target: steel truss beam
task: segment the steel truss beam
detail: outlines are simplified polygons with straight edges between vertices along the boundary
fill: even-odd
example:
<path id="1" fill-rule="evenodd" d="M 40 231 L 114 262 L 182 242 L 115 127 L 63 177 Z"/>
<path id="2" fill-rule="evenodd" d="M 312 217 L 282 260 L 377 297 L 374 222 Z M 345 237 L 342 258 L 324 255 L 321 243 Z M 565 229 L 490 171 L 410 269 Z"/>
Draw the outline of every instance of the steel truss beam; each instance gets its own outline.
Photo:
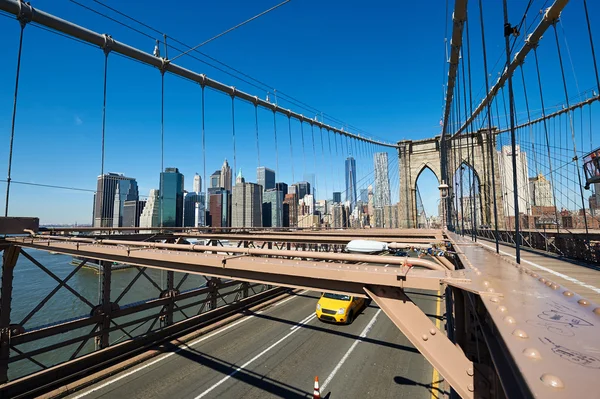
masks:
<path id="1" fill-rule="evenodd" d="M 473 398 L 474 387 L 473 378 L 474 373 L 473 364 L 458 347 L 453 344 L 443 332 L 439 331 L 431 321 L 400 288 L 375 287 L 369 286 L 364 288 L 367 293 L 379 306 L 419 351 L 440 373 L 457 392 L 463 398 Z"/>
<path id="2" fill-rule="evenodd" d="M 369 262 L 376 258 L 377 262 L 384 265 L 363 265 L 277 258 L 268 258 L 249 255 L 248 252 L 231 256 L 218 254 L 193 252 L 180 250 L 129 248 L 122 246 L 24 239 L 17 245 L 43 250 L 132 265 L 252 282 L 258 282 L 294 288 L 302 288 L 337 293 L 344 293 L 364 297 L 363 285 L 367 284 L 398 287 L 437 290 L 441 282 L 454 279 L 454 273 L 435 263 L 420 259 L 410 258 L 368 256 L 353 256 L 348 259 L 357 262 Z M 280 251 L 280 256 L 303 257 L 317 259 L 332 259 L 345 256 L 341 254 L 330 254 L 310 252 Z M 235 248 L 239 251 L 250 251 L 254 254 L 267 253 L 276 251 L 245 248 Z M 413 268 L 412 265 L 425 265 L 429 267 L 430 263 L 436 270 Z M 399 267 L 384 267 L 392 262 L 402 264 L 403 260 L 407 264 Z M 176 244 L 161 244 L 182 247 L 190 247 Z M 460 275 L 457 280 L 469 282 Z"/>

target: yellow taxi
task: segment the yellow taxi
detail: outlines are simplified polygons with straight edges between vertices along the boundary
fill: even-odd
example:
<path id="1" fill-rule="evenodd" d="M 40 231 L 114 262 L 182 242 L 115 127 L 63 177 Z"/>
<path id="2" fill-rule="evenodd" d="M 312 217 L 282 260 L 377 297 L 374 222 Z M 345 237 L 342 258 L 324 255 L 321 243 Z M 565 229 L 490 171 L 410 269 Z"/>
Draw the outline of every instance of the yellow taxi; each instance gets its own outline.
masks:
<path id="1" fill-rule="evenodd" d="M 365 305 L 365 298 L 355 297 L 347 295 L 328 293 L 324 293 L 319 300 L 316 306 L 316 315 L 321 321 L 325 321 L 349 324 L 353 321 L 355 317 L 362 309 Z"/>

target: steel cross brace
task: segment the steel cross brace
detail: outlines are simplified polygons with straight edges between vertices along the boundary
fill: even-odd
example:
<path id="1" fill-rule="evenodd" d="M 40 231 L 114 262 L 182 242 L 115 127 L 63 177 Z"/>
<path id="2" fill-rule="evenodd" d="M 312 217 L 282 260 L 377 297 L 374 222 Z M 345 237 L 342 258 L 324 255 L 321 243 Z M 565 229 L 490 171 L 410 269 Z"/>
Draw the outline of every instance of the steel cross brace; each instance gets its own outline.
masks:
<path id="1" fill-rule="evenodd" d="M 418 350 L 447 381 L 460 396 L 465 399 L 474 397 L 474 367 L 461 350 L 455 346 L 445 334 L 437 328 L 425 314 L 399 287 L 365 286 L 364 290 L 378 305 Z"/>

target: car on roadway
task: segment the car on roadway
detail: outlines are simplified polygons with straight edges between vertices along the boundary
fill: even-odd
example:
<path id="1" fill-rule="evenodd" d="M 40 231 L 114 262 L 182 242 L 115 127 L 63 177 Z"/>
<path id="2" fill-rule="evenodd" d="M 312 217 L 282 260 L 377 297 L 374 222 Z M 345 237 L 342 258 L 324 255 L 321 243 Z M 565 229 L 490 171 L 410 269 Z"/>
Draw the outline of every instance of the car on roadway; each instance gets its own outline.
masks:
<path id="1" fill-rule="evenodd" d="M 351 324 L 358 313 L 365 307 L 366 303 L 364 298 L 350 296 L 348 295 L 328 293 L 324 293 L 319 300 L 316 306 L 316 315 L 319 320 L 329 322 Z"/>
<path id="2" fill-rule="evenodd" d="M 404 257 L 408 257 L 410 256 L 408 252 L 409 251 L 400 250 L 395 252 L 395 256 Z"/>

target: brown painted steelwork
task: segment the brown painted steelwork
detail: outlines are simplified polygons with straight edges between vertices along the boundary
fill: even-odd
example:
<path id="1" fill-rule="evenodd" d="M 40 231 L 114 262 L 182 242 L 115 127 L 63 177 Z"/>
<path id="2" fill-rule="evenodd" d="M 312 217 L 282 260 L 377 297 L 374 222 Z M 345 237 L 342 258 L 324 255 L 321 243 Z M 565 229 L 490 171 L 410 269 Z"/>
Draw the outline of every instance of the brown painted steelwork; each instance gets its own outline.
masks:
<path id="1" fill-rule="evenodd" d="M 408 263 L 407 257 L 384 257 L 372 255 L 352 254 L 324 253 L 308 251 L 296 251 L 261 249 L 254 248 L 220 247 L 218 252 L 223 252 L 241 255 L 298 258 L 305 258 L 334 261 L 357 262 L 403 266 Z M 21 244 L 30 243 L 39 246 L 53 246 L 52 241 L 63 241 L 77 243 L 85 243 L 99 245 L 114 245 L 137 248 L 167 249 L 180 251 L 203 252 L 212 252 L 215 250 L 214 246 L 191 244 L 176 244 L 119 240 L 51 236 L 40 239 L 18 238 L 7 239 L 9 241 Z M 414 266 L 419 266 L 434 270 L 447 270 L 433 262 L 417 258 L 411 258 L 409 263 Z"/>
<path id="2" fill-rule="evenodd" d="M 211 277 L 209 281 L 216 282 L 223 278 L 371 297 L 462 397 L 503 397 L 579 397 L 584 394 L 585 380 L 600 362 L 594 351 L 600 351 L 595 342 L 596 331 L 593 309 L 600 309 L 586 300 L 575 295 L 565 296 L 556 284 L 547 285 L 532 277 L 534 273 L 522 267 L 517 267 L 473 244 L 459 244 L 437 232 L 439 236 L 453 244 L 456 258 L 435 257 L 436 263 L 422 259 L 320 252 L 279 250 L 252 248 L 259 240 L 239 241 L 239 247 L 222 247 L 214 240 L 208 245 L 172 244 L 121 239 L 58 237 L 46 236 L 9 238 L 11 244 L 110 262 L 114 261 L 138 266 L 198 274 Z M 404 293 L 408 287 L 444 291 L 445 284 L 453 288 L 446 291 L 448 337 L 438 330 Z M 213 287 L 210 283 L 206 290 L 206 304 L 214 307 Z M 559 332 L 575 331 L 576 338 L 548 336 Z M 409 267 L 406 263 L 436 268 L 432 270 Z M 569 322 L 557 329 L 555 323 L 562 323 L 570 313 Z M 62 332 L 70 326 L 51 327 Z M 113 310 L 113 316 L 120 314 L 121 310 Z"/>

